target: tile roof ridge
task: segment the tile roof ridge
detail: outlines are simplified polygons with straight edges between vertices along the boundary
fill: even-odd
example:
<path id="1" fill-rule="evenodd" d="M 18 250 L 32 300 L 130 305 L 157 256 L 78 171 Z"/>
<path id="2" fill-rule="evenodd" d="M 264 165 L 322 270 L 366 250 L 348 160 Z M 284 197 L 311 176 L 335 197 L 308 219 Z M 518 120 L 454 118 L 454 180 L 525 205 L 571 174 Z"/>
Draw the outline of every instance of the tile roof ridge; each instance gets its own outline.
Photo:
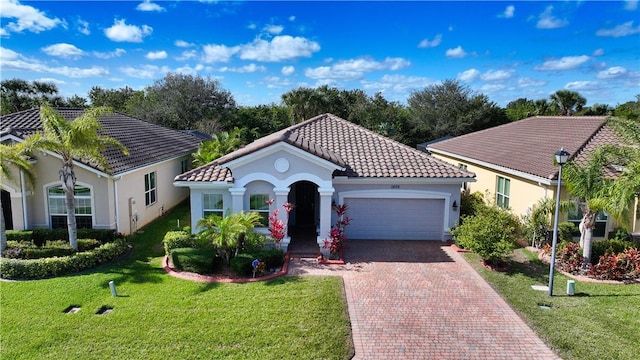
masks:
<path id="1" fill-rule="evenodd" d="M 574 153 L 569 156 L 567 162 L 573 161 L 593 140 L 597 134 L 601 132 L 607 124 L 607 121 L 603 121 L 592 133 L 591 135 L 587 137 L 585 141 L 578 147 Z M 559 170 L 557 170 L 550 174 L 548 178 L 551 180 L 558 180 Z M 606 117 L 607 120 L 610 118 Z"/>

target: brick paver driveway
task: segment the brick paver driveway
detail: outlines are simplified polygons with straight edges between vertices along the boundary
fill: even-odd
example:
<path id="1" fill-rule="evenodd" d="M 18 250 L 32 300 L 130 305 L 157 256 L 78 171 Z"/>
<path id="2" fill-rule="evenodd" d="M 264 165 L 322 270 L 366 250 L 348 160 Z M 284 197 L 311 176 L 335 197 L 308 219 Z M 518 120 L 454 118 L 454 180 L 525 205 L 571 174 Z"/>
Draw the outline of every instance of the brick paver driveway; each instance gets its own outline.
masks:
<path id="1" fill-rule="evenodd" d="M 360 241 L 350 240 L 344 266 L 326 265 L 321 266 L 310 260 L 295 261 L 289 269 L 289 274 L 317 274 L 340 275 L 344 280 L 356 354 L 355 359 L 559 359 L 457 252 L 439 242 L 395 241 Z"/>

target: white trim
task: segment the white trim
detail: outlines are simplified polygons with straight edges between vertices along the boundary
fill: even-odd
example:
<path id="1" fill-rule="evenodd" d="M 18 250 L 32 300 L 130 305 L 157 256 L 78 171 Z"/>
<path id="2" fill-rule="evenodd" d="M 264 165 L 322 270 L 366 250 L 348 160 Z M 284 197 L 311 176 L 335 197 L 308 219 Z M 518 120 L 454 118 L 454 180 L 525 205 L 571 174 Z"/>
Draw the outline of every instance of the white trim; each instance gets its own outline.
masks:
<path id="1" fill-rule="evenodd" d="M 345 198 L 366 198 L 389 199 L 427 199 L 444 200 L 443 215 L 443 223 L 441 241 L 445 241 L 445 235 L 448 235 L 450 228 L 449 223 L 451 204 L 451 193 L 430 191 L 426 190 L 396 190 L 381 192 L 379 188 L 375 190 L 358 190 L 339 192 L 338 196 L 340 205 L 344 204 Z"/>
<path id="2" fill-rule="evenodd" d="M 115 177 L 112 179 L 114 186 L 114 197 L 115 219 L 115 223 L 116 233 L 120 233 L 120 230 L 119 207 L 118 186 L 118 181 L 122 179 L 122 177 L 123 176 Z"/>
<path id="3" fill-rule="evenodd" d="M 234 183 L 224 182 L 194 181 L 177 181 L 172 184 L 177 187 L 187 187 L 191 189 L 227 189 L 231 188 L 236 185 Z"/>
<path id="4" fill-rule="evenodd" d="M 313 183 L 320 187 L 332 187 L 333 184 L 331 180 L 325 180 L 314 174 L 308 173 L 293 173 L 291 176 L 281 180 L 269 173 L 259 172 L 250 173 L 239 179 L 235 183 L 235 187 L 246 187 L 246 185 L 254 181 L 263 181 L 268 182 L 274 186 L 274 188 L 286 188 L 299 181 L 308 181 Z"/>
<path id="5" fill-rule="evenodd" d="M 517 170 L 512 169 L 498 165 L 475 159 L 468 157 L 459 155 L 449 152 L 430 148 L 426 148 L 431 152 L 461 160 L 465 161 L 469 163 L 469 165 L 477 165 L 485 167 L 508 174 L 513 176 L 518 177 L 532 181 L 541 183 L 546 185 L 550 185 L 557 184 L 557 180 L 553 180 Z"/>
<path id="6" fill-rule="evenodd" d="M 376 185 L 393 185 L 397 184 L 406 185 L 411 185 L 415 184 L 417 185 L 452 184 L 461 184 L 465 182 L 476 182 L 476 178 L 410 178 L 406 177 L 400 178 L 352 178 L 341 176 L 333 178 L 333 184 L 339 185 L 358 184 L 365 185 L 369 184 Z"/>
<path id="7" fill-rule="evenodd" d="M 138 167 L 133 168 L 125 171 L 123 172 L 115 173 L 112 175 L 117 176 L 121 176 L 128 175 L 135 172 L 139 171 L 155 166 L 169 162 L 173 161 L 191 154 L 192 152 L 188 153 L 184 153 L 178 156 L 177 156 L 157 162 L 152 163 Z"/>
<path id="8" fill-rule="evenodd" d="M 284 151 L 296 156 L 298 156 L 312 163 L 324 168 L 332 170 L 343 170 L 345 169 L 329 161 L 319 157 L 299 148 L 281 141 L 256 151 L 227 162 L 221 165 L 230 168 L 237 167 L 248 164 L 255 161 L 260 158 L 273 154 L 279 151 Z"/>
<path id="9" fill-rule="evenodd" d="M 3 142 L 7 140 L 12 140 L 16 142 L 21 143 L 25 141 L 25 139 L 21 138 L 11 134 L 8 134 L 1 137 L 0 138 L 0 142 Z"/>

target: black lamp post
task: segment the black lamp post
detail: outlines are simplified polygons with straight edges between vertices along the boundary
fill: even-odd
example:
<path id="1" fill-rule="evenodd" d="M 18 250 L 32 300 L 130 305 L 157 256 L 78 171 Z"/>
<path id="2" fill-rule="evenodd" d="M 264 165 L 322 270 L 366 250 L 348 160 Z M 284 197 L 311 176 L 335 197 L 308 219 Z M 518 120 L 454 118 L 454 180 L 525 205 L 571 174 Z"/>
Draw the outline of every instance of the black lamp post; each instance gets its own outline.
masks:
<path id="1" fill-rule="evenodd" d="M 562 148 L 559 151 L 555 152 L 555 159 L 560 168 L 559 169 L 555 209 L 555 213 L 553 234 L 551 256 L 549 278 L 548 293 L 549 297 L 553 295 L 553 289 L 554 271 L 556 255 L 556 251 L 558 232 L 559 211 L 560 205 L 561 178 L 562 176 L 562 167 L 567 161 L 570 155 L 570 154 Z"/>

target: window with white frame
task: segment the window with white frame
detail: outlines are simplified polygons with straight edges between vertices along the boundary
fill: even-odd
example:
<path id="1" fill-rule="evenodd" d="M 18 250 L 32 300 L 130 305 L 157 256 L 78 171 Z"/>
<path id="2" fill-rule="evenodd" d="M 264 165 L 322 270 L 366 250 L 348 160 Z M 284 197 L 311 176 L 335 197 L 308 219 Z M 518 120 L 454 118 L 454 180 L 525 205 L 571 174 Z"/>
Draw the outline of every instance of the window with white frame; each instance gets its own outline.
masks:
<path id="1" fill-rule="evenodd" d="M 61 185 L 57 186 L 49 187 L 47 191 L 49 212 L 51 228 L 67 228 L 67 211 L 65 203 L 65 194 Z M 75 213 L 77 228 L 92 228 L 93 223 L 92 204 L 92 197 L 90 189 L 82 186 L 76 186 L 74 191 L 75 205 Z"/>
<path id="2" fill-rule="evenodd" d="M 510 186 L 510 179 L 505 178 L 500 176 L 497 177 L 496 196 L 496 204 L 501 207 L 505 208 L 509 208 Z"/>
<path id="3" fill-rule="evenodd" d="M 203 194 L 203 217 L 210 215 L 216 215 L 222 217 L 224 212 L 223 209 L 223 194 Z"/>
<path id="4" fill-rule="evenodd" d="M 250 197 L 250 211 L 255 212 L 259 214 L 261 218 L 260 225 L 266 227 L 269 225 L 269 196 L 266 194 L 251 194 Z"/>
<path id="5" fill-rule="evenodd" d="M 568 221 L 574 223 L 577 229 L 584 215 L 584 209 L 586 209 L 586 202 L 582 200 L 571 197 L 569 199 L 575 203 L 574 207 L 568 211 Z M 608 218 L 607 213 L 600 211 L 597 216 L 595 220 L 595 227 L 593 230 L 593 236 L 599 237 L 603 237 L 605 236 L 607 220 Z"/>
<path id="6" fill-rule="evenodd" d="M 468 166 L 466 164 L 460 163 L 459 162 L 458 167 L 463 170 L 467 170 Z M 462 184 L 462 188 L 465 190 L 467 190 L 468 189 L 467 182 L 463 182 Z"/>
<path id="7" fill-rule="evenodd" d="M 157 199 L 156 176 L 156 172 L 152 172 L 144 175 L 144 179 L 145 185 L 145 206 L 149 206 L 155 203 Z"/>

